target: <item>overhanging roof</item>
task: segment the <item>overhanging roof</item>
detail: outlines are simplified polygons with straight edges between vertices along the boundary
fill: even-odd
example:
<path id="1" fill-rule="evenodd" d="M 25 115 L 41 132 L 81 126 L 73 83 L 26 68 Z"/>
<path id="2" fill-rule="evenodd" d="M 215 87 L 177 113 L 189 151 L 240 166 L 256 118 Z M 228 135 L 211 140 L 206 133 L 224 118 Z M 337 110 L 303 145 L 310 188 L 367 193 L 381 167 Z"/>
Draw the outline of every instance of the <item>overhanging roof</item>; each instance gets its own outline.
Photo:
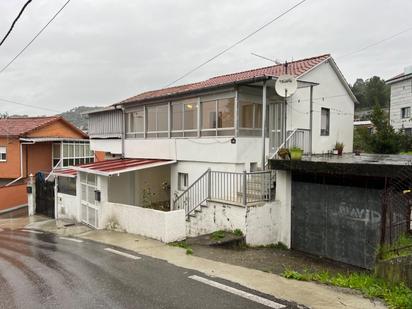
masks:
<path id="1" fill-rule="evenodd" d="M 76 141 L 80 141 L 85 142 L 89 140 L 88 138 L 81 139 L 77 138 L 59 137 L 35 137 L 31 138 L 20 138 L 20 141 L 25 142 L 34 142 L 32 143 L 41 142 L 57 142 L 72 141 L 70 142 Z"/>
<path id="2" fill-rule="evenodd" d="M 140 170 L 150 168 L 176 163 L 177 162 L 172 160 L 150 159 L 116 159 L 114 160 L 109 160 L 86 164 L 73 167 L 73 170 L 99 175 L 106 176 L 118 175 L 118 174 Z"/>
<path id="3" fill-rule="evenodd" d="M 77 171 L 71 168 L 65 168 L 61 169 L 56 169 L 51 172 L 52 175 L 57 176 L 64 177 L 75 178 L 77 175 Z"/>

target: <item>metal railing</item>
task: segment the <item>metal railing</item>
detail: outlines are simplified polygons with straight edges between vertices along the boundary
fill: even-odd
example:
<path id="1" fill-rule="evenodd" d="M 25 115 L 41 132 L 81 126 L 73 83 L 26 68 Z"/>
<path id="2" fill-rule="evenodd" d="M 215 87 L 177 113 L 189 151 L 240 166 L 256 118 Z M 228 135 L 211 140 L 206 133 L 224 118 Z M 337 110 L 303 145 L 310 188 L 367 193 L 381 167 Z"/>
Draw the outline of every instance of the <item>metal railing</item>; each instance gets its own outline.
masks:
<path id="1" fill-rule="evenodd" d="M 231 172 L 211 171 L 209 168 L 205 173 L 200 176 L 197 180 L 175 199 L 173 204 L 175 209 L 184 209 L 187 217 L 207 200 L 221 201 L 246 206 L 252 203 L 271 200 L 272 176 L 272 171 L 248 172 Z"/>
<path id="2" fill-rule="evenodd" d="M 296 128 L 296 129 L 287 132 L 287 137 L 285 141 L 276 149 L 276 151 L 269 156 L 269 159 L 272 159 L 276 157 L 280 149 L 285 148 L 300 147 L 303 151 L 303 153 L 309 153 L 310 151 L 310 130 L 308 129 L 300 129 Z"/>

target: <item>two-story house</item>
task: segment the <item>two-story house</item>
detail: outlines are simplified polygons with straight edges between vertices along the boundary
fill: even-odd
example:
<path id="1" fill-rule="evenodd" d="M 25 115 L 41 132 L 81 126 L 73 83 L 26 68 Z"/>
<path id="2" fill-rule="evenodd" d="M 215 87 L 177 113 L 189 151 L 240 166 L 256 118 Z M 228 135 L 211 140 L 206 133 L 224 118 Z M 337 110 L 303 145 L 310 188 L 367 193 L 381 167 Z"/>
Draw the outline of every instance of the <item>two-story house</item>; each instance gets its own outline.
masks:
<path id="1" fill-rule="evenodd" d="M 300 147 L 307 154 L 332 151 L 336 142 L 341 142 L 345 145 L 344 152 L 352 152 L 354 106 L 356 99 L 332 57 L 327 54 L 291 62 L 287 66 L 277 65 L 214 77 L 204 81 L 141 93 L 111 106 L 89 112 L 89 136 L 92 150 L 105 153 L 107 161 L 84 165 L 58 172 L 59 177 L 77 177 L 77 196 L 68 198 L 71 202 L 65 202 L 62 196 L 61 208 L 65 208 L 64 213 L 95 227 L 104 228 L 109 218 L 104 209 L 126 205 L 167 210 L 183 209 L 187 219 L 194 218 L 206 201 L 211 200 L 242 207 L 274 199 L 274 174 L 266 169 L 268 159 L 275 156 L 281 147 Z M 275 87 L 278 77 L 287 73 L 297 78 L 298 90 L 286 100 L 275 92 Z M 136 207 L 129 207 L 116 214 L 117 220 L 131 220 Z M 138 218 L 127 226 L 137 226 Z M 144 227 L 151 218 L 139 223 Z"/>
<path id="2" fill-rule="evenodd" d="M 8 118 L 0 119 L 0 211 L 6 211 L 16 207 L 27 205 L 27 197 L 25 183 L 30 175 L 34 175 L 38 172 L 49 173 L 53 168 L 58 166 L 62 167 L 93 162 L 93 155 L 89 145 L 88 136 L 83 132 L 61 117 L 55 116 L 51 117 L 36 117 Z"/>
<path id="3" fill-rule="evenodd" d="M 412 134 L 412 122 L 411 118 L 412 98 L 412 66 L 410 66 L 405 68 L 403 73 L 399 74 L 396 76 L 387 80 L 386 82 L 390 87 L 391 91 L 390 98 L 390 107 L 389 111 L 390 123 L 396 130 L 403 130 L 407 134 Z"/>

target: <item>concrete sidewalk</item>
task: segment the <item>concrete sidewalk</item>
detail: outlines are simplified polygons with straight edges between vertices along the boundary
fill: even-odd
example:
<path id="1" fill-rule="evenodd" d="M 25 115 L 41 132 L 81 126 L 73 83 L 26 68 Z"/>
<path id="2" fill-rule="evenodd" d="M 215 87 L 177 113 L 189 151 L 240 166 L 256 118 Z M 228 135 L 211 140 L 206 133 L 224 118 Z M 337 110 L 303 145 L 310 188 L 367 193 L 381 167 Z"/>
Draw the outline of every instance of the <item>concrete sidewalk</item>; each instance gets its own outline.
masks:
<path id="1" fill-rule="evenodd" d="M 31 223 L 28 228 L 38 229 L 54 233 L 74 236 L 106 244 L 123 248 L 144 255 L 163 260 L 178 267 L 199 271 L 209 276 L 222 278 L 239 284 L 251 289 L 274 296 L 274 297 L 291 301 L 313 308 L 357 308 L 361 309 L 376 308 L 387 308 L 382 302 L 370 300 L 351 290 L 332 287 L 311 282 L 304 282 L 286 279 L 278 275 L 267 273 L 257 270 L 223 263 L 189 255 L 186 255 L 186 250 L 179 248 L 170 246 L 155 240 L 149 239 L 136 235 L 118 232 L 99 230 L 86 230 L 82 229 L 77 226 L 67 227 L 64 232 L 53 223 L 54 220 L 47 220 L 50 222 L 39 222 Z"/>

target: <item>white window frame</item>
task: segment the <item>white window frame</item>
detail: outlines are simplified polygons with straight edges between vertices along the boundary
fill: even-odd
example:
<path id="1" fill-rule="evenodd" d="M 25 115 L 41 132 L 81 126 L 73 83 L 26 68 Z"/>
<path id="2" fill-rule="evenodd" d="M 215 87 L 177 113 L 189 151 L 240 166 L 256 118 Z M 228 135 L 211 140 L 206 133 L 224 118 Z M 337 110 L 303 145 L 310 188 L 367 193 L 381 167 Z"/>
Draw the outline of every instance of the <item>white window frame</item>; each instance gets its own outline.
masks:
<path id="1" fill-rule="evenodd" d="M 178 172 L 178 190 L 183 191 L 187 189 L 189 185 L 189 174 L 187 173 L 182 172 Z"/>
<path id="2" fill-rule="evenodd" d="M 161 107 L 165 107 L 169 108 L 169 107 L 168 103 L 164 103 L 162 104 L 150 105 L 146 106 L 145 111 L 145 120 L 146 138 L 168 138 L 169 136 L 170 113 L 168 111 L 168 115 L 167 119 L 168 121 L 167 126 L 168 130 L 162 130 L 164 131 L 158 130 L 159 125 L 158 124 L 158 108 Z M 156 127 L 155 131 L 149 131 L 148 128 L 148 118 L 147 116 L 148 112 L 148 108 L 155 108 L 155 127 Z M 149 134 L 154 135 L 152 136 L 148 136 Z M 166 136 L 161 136 L 164 135 Z"/>
<path id="3" fill-rule="evenodd" d="M 60 155 L 60 163 L 59 167 L 63 167 L 64 168 L 69 167 L 74 165 L 90 163 L 94 162 L 94 152 L 90 148 L 90 143 L 87 141 L 76 141 L 74 142 L 61 142 Z M 52 147 L 52 164 L 54 168 L 54 160 L 58 160 L 58 157 L 55 157 L 54 151 L 54 147 Z M 67 157 L 64 152 L 65 146 L 67 146 Z M 82 145 L 83 149 L 81 156 L 79 149 Z M 72 155 L 70 155 L 70 148 L 72 148 Z M 71 160 L 73 160 L 73 164 L 68 163 Z M 76 164 L 76 160 L 80 161 Z M 66 159 L 68 162 L 66 165 Z"/>
<path id="4" fill-rule="evenodd" d="M 411 107 L 407 106 L 409 107 L 402 107 L 401 110 L 401 117 L 402 119 L 406 119 L 411 118 Z"/>
<path id="5" fill-rule="evenodd" d="M 7 146 L 0 146 L 0 162 L 7 162 Z M 4 158 L 3 160 L 3 156 L 4 154 Z"/>
<path id="6" fill-rule="evenodd" d="M 198 115 L 200 111 L 199 112 L 200 107 L 197 99 L 196 102 L 192 103 L 187 102 L 190 100 L 186 100 L 184 101 L 176 101 L 171 103 L 171 113 L 169 121 L 171 130 L 171 134 L 173 138 L 186 137 L 197 137 L 197 134 L 192 134 L 198 132 L 199 124 L 199 119 Z M 185 106 L 187 105 L 192 105 L 196 107 L 196 128 L 192 129 L 186 129 L 185 126 Z M 180 105 L 182 109 L 182 121 L 181 125 L 182 129 L 179 130 L 173 129 L 173 108 L 177 106 Z M 181 136 L 173 136 L 173 134 L 181 133 L 183 135 Z"/>
<path id="7" fill-rule="evenodd" d="M 201 127 L 201 132 L 215 132 L 215 134 L 213 135 L 203 134 L 204 137 L 223 136 L 231 136 L 235 134 L 236 113 L 235 108 L 236 110 L 236 98 L 231 96 L 231 97 L 215 99 L 211 100 L 205 100 L 201 102 L 201 109 L 200 107 L 201 114 L 200 118 L 202 123 L 201 124 L 200 129 Z M 234 100 L 233 109 L 233 126 L 231 127 L 225 127 L 219 128 L 219 112 L 218 105 L 220 100 L 226 100 L 228 99 L 232 99 Z M 203 108 L 202 104 L 205 103 L 213 102 L 214 101 L 215 103 L 215 111 L 214 109 L 216 126 L 215 128 L 203 128 Z M 223 134 L 219 134 L 219 132 L 224 132 L 229 130 L 229 134 Z"/>
<path id="8" fill-rule="evenodd" d="M 323 107 L 321 108 L 320 119 L 320 135 L 323 136 L 330 136 L 330 131 L 331 117 L 330 108 Z M 328 112 L 327 123 L 327 129 L 323 133 L 322 122 L 322 114 L 323 110 L 327 111 Z"/>

